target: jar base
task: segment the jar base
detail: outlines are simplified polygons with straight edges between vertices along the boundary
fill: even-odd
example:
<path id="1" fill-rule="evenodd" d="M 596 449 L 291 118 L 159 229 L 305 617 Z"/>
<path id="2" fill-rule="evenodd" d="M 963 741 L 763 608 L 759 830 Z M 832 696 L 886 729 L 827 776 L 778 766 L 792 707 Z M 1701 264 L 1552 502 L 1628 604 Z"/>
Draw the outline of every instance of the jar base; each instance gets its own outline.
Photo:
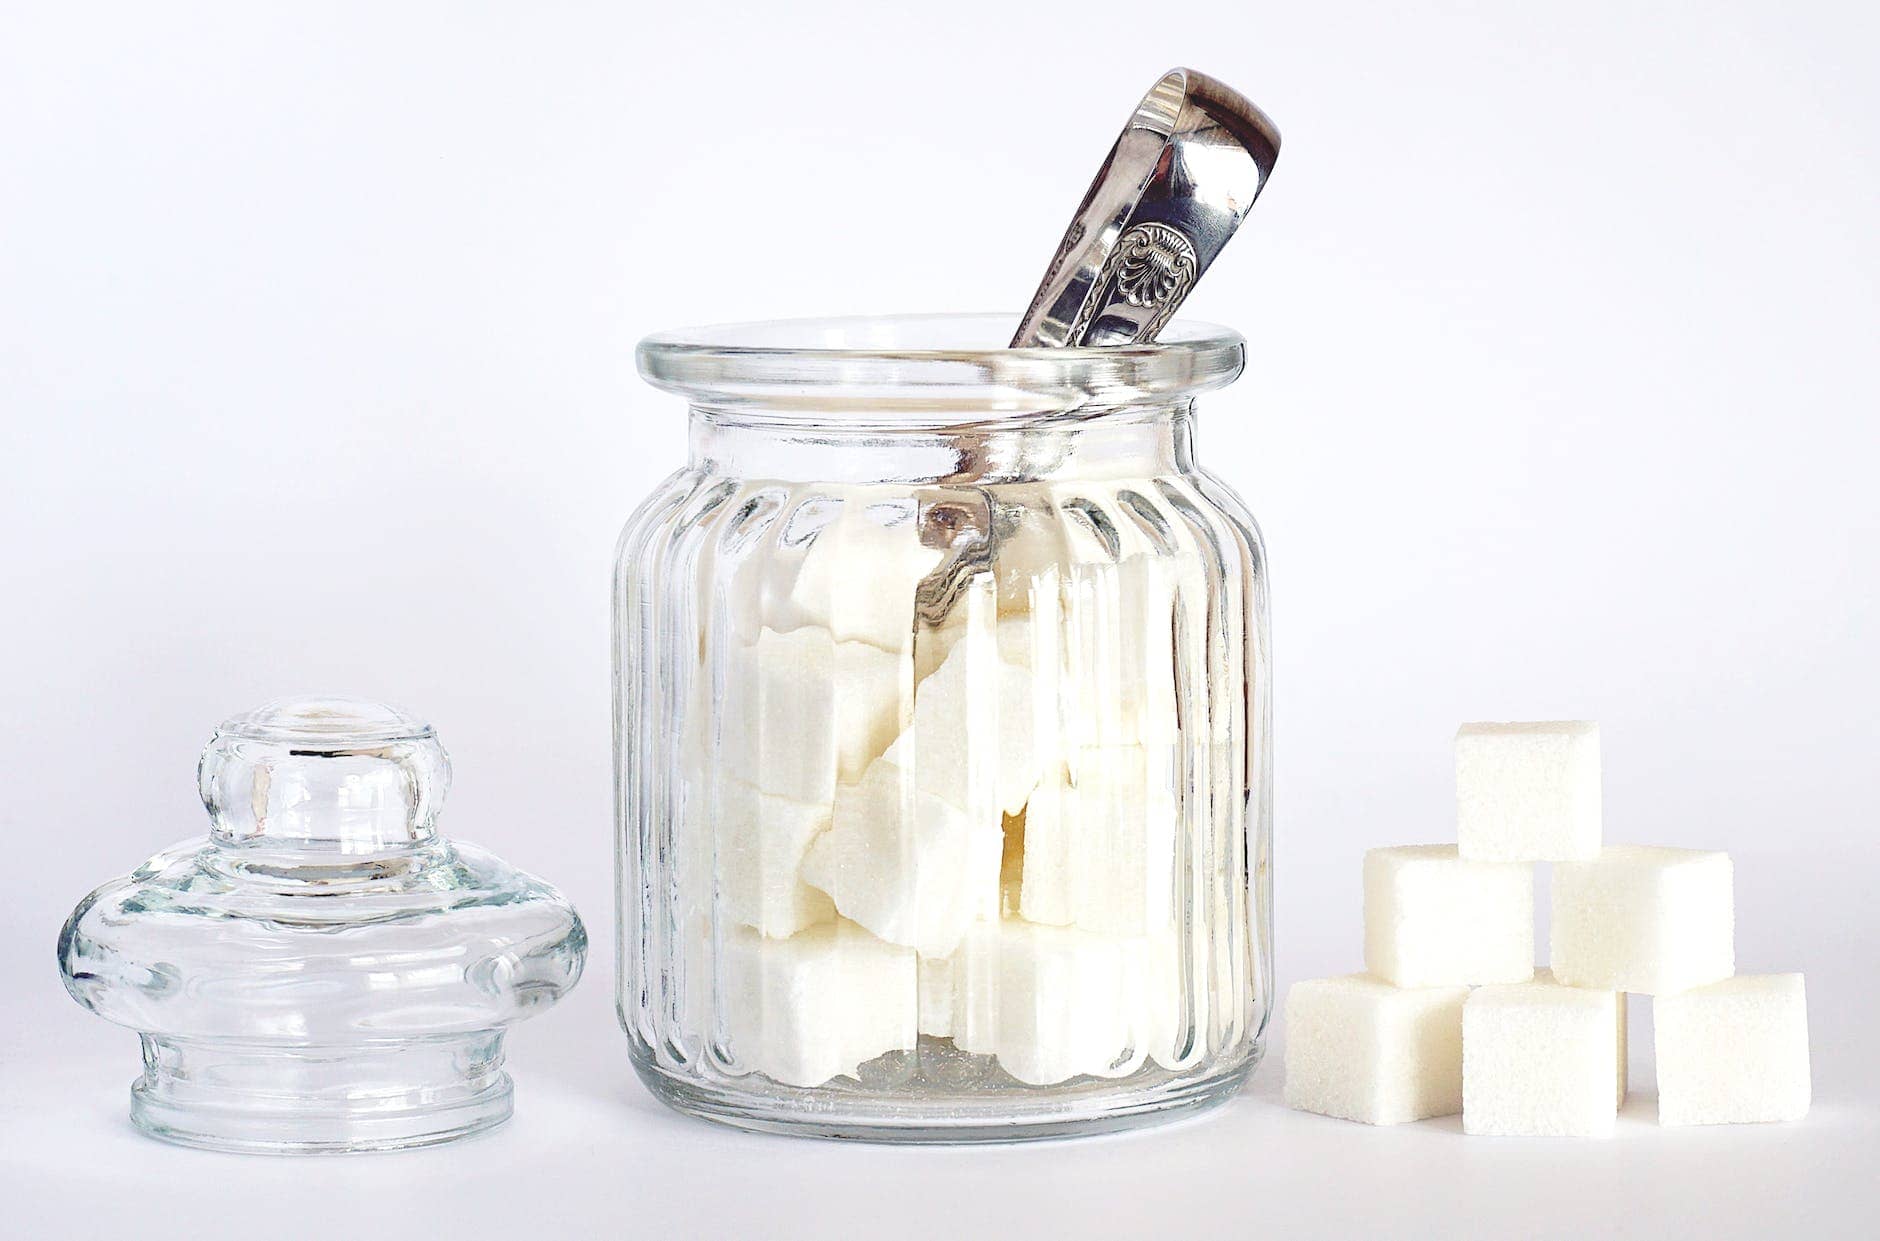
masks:
<path id="1" fill-rule="evenodd" d="M 1263 1041 L 1235 1064 L 1199 1078 L 1166 1074 L 1164 1082 L 1105 1081 L 1005 1095 L 966 1096 L 940 1093 L 928 1098 L 871 1095 L 858 1091 L 770 1087 L 774 1094 L 757 1093 L 747 1086 L 676 1076 L 636 1055 L 632 1063 L 641 1080 L 658 1099 L 680 1113 L 745 1130 L 790 1136 L 894 1144 L 1002 1144 L 1094 1135 L 1174 1122 L 1206 1111 L 1228 1100 L 1244 1085 L 1261 1058 Z"/>
<path id="2" fill-rule="evenodd" d="M 185 1146 L 242 1153 L 315 1154 L 380 1151 L 436 1145 L 488 1130 L 508 1120 L 513 1111 L 513 1085 L 502 1068 L 501 1033 L 421 1039 L 385 1046 L 281 1046 L 145 1037 L 145 1074 L 132 1087 L 131 1120 L 150 1137 Z"/>

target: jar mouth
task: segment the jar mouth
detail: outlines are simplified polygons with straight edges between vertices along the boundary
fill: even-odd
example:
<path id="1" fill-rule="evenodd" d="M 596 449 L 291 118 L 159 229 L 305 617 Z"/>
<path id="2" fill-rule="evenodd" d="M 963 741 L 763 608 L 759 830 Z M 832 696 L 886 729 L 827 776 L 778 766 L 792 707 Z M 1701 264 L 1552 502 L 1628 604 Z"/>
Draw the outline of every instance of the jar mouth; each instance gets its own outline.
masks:
<path id="1" fill-rule="evenodd" d="M 1154 344 L 1067 348 L 1005 348 L 1018 314 L 939 314 L 787 320 L 699 327 L 658 333 L 641 340 L 635 353 L 640 374 L 655 387 L 683 395 L 697 408 L 785 423 L 891 427 L 953 426 L 966 421 L 1069 415 L 1088 410 L 1182 400 L 1231 383 L 1245 367 L 1245 339 L 1230 329 L 1202 322 L 1176 320 Z"/>

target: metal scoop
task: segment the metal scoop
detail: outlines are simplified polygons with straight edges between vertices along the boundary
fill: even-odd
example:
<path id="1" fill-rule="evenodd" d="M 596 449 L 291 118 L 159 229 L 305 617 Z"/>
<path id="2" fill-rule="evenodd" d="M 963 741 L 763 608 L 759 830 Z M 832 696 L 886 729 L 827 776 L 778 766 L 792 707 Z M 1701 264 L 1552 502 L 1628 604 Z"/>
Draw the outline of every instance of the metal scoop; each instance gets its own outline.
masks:
<path id="1" fill-rule="evenodd" d="M 1153 341 L 1246 215 L 1272 171 L 1280 141 L 1276 127 L 1257 107 L 1219 81 L 1191 70 L 1176 68 L 1163 77 L 1141 102 L 1087 192 L 1012 342 L 1013 347 L 1105 346 Z"/>

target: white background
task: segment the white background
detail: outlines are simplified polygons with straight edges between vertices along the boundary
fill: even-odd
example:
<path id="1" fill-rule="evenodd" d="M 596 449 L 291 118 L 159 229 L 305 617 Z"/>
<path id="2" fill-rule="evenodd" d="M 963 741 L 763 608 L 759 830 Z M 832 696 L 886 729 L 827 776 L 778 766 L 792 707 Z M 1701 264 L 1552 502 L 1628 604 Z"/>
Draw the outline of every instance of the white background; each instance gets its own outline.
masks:
<path id="1" fill-rule="evenodd" d="M 10 5 L 0 17 L 0 827 L 7 889 L 0 906 L 0 1231 L 12 1236 L 599 1235 L 791 1237 L 1022 1235 L 1872 1235 L 1880 1147 L 1875 934 L 1880 261 L 1880 23 L 1869 5 L 1056 3 L 836 4 L 782 5 Z M 1287 1112 L 1276 1103 L 1284 1029 L 1250 1093 L 1210 1119 L 1141 1135 L 1011 1150 L 904 1151 L 739 1136 L 662 1112 L 632 1078 L 611 1010 L 607 581 L 614 534 L 637 499 L 682 459 L 682 409 L 636 381 L 630 347 L 646 331 L 693 322 L 849 312 L 1020 308 L 1100 156 L 1147 85 L 1180 62 L 1235 83 L 1276 117 L 1286 144 L 1269 192 L 1189 307 L 1249 335 L 1249 376 L 1203 406 L 1201 451 L 1260 514 L 1272 554 L 1277 662 L 1277 918 L 1280 982 L 1358 967 L 1358 859 L 1366 846 L 1452 838 L 1449 736 L 1461 719 L 1593 717 L 1604 725 L 1607 839 L 1727 848 L 1736 856 L 1739 968 L 1808 971 L 1817 1106 L 1802 1126 L 1660 1131 L 1651 1120 L 1648 1021 L 1635 1001 L 1635 1100 L 1609 1143 L 1463 1139 L 1454 1120 L 1383 1131 Z M 309 688 L 386 698 L 434 720 L 457 764 L 445 827 L 561 884 L 597 935 L 583 988 L 510 1040 L 520 1108 L 511 1128 L 453 1149 L 343 1161 L 245 1159 L 170 1149 L 135 1136 L 124 1116 L 136 1042 L 66 1000 L 53 967 L 57 926 L 88 888 L 204 824 L 192 787 L 195 754 L 218 718 Z"/>

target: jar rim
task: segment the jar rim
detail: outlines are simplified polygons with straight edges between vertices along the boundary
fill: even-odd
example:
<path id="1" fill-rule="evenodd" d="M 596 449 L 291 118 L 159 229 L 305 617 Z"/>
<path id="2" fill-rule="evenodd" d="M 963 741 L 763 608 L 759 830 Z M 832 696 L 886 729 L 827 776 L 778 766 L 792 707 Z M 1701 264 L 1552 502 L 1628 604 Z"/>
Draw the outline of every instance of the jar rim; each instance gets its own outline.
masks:
<path id="1" fill-rule="evenodd" d="M 1153 344 L 1094 347 L 1012 349 L 1002 345 L 1019 318 L 1016 314 L 926 314 L 796 319 L 696 327 L 656 333 L 640 341 L 635 354 L 639 372 L 652 386 L 684 396 L 697 408 L 754 415 L 765 420 L 878 425 L 900 427 L 954 425 L 964 419 L 1062 415 L 1084 410 L 1180 400 L 1233 383 L 1245 366 L 1245 339 L 1237 332 L 1207 322 L 1176 320 Z"/>

